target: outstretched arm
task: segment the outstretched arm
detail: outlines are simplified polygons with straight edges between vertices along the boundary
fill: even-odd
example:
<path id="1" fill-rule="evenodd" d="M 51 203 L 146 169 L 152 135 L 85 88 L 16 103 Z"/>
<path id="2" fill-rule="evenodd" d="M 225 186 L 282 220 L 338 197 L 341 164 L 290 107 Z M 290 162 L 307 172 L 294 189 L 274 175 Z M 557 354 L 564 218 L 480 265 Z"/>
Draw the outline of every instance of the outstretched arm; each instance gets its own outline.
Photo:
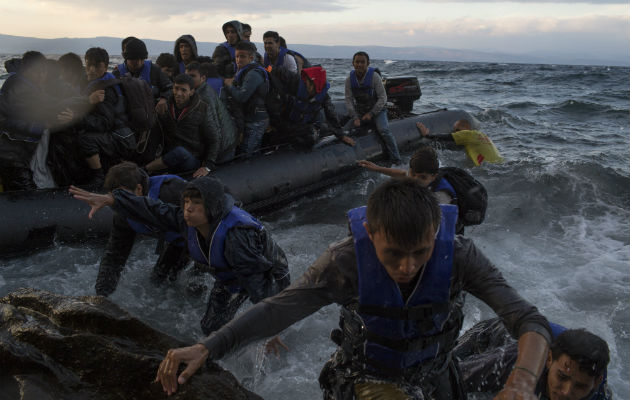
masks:
<path id="1" fill-rule="evenodd" d="M 365 160 L 360 160 L 356 162 L 360 166 L 369 170 L 377 172 L 396 178 L 402 178 L 407 176 L 406 170 L 394 168 L 390 168 L 379 166 L 372 162 Z"/>
<path id="2" fill-rule="evenodd" d="M 114 203 L 114 199 L 111 193 L 105 194 L 101 194 L 89 192 L 85 190 L 74 186 L 70 186 L 69 191 L 72 196 L 76 199 L 83 201 L 91 207 L 88 217 L 91 219 L 95 214 L 99 210 L 107 206 L 112 206 Z"/>
<path id="3" fill-rule="evenodd" d="M 529 399 L 534 400 L 538 398 L 534 393 L 537 383 L 543 369 L 545 360 L 548 353 L 548 346 L 547 339 L 536 332 L 530 331 L 521 335 L 518 342 L 518 357 L 515 363 L 512 371 L 503 389 L 498 394 L 494 399 L 501 400 L 513 400 L 520 399 L 525 400 Z"/>

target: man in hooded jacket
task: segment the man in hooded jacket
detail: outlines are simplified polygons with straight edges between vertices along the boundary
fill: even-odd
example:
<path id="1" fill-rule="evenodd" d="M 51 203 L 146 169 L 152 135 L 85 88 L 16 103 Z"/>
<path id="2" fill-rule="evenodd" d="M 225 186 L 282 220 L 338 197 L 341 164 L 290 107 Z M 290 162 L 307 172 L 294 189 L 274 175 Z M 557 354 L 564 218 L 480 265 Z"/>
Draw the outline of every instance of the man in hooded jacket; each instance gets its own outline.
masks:
<path id="1" fill-rule="evenodd" d="M 190 182 L 182 193 L 180 207 L 146 197 L 137 196 L 129 191 L 117 189 L 108 194 L 96 194 L 74 187 L 69 188 L 72 195 L 92 206 L 90 217 L 103 206 L 111 206 L 118 214 L 163 231 L 180 232 L 187 241 L 189 255 L 197 262 L 207 266 L 215 281 L 208 303 L 207 310 L 201 322 L 202 331 L 207 335 L 230 321 L 241 304 L 248 298 L 254 303 L 277 293 L 289 285 L 290 277 L 286 257 L 283 251 L 273 240 L 262 224 L 249 214 L 236 206 L 233 197 L 225 191 L 224 185 L 215 177 L 203 177 Z"/>
<path id="2" fill-rule="evenodd" d="M 224 78 L 232 78 L 236 72 L 235 57 L 235 45 L 242 41 L 243 36 L 242 25 L 239 21 L 234 20 L 225 23 L 222 28 L 226 41 L 218 45 L 213 53 L 212 57 L 213 63 L 217 66 L 219 74 Z"/>
<path id="3" fill-rule="evenodd" d="M 193 61 L 197 61 L 198 57 L 198 52 L 196 42 L 193 36 L 189 34 L 186 34 L 179 37 L 176 41 L 174 47 L 174 55 L 178 65 L 178 69 L 175 74 L 176 75 L 185 73 L 185 69 L 186 65 Z"/>

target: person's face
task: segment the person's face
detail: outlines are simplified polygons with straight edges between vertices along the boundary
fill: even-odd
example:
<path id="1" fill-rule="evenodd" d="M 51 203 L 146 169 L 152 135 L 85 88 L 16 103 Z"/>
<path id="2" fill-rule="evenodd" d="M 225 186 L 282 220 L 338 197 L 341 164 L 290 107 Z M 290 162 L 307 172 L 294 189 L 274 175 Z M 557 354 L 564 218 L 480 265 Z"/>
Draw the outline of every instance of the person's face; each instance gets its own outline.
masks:
<path id="1" fill-rule="evenodd" d="M 237 66 L 239 70 L 247 65 L 253 61 L 254 57 L 250 52 L 243 50 L 236 50 L 235 53 L 235 59 Z"/>
<path id="2" fill-rule="evenodd" d="M 362 55 L 357 55 L 359 56 L 354 57 L 352 64 L 356 72 L 359 76 L 363 76 L 366 73 L 369 63 L 366 57 Z"/>
<path id="3" fill-rule="evenodd" d="M 193 70 L 186 70 L 186 74 L 190 76 L 193 79 L 195 88 L 197 88 L 206 80 L 205 76 L 200 74 L 199 71 Z"/>
<path id="4" fill-rule="evenodd" d="M 166 67 L 161 67 L 161 69 L 168 77 L 172 78 L 174 73 L 174 69 L 172 67 L 164 66 Z"/>
<path id="5" fill-rule="evenodd" d="M 100 78 L 107 72 L 107 65 L 103 62 L 94 63 L 86 59 L 86 69 L 87 77 L 89 81 Z"/>
<path id="6" fill-rule="evenodd" d="M 418 173 L 412 172 L 410 168 L 408 173 L 409 177 L 413 178 L 419 181 L 419 182 L 423 187 L 427 187 L 436 179 L 437 175 L 437 174 L 422 173 Z"/>
<path id="7" fill-rule="evenodd" d="M 123 186 L 116 187 L 118 188 L 116 189 L 121 189 L 134 194 L 137 196 L 143 196 L 143 191 L 142 186 L 141 184 L 137 184 L 135 188 L 133 190 L 127 187 Z"/>
<path id="8" fill-rule="evenodd" d="M 186 106 L 194 92 L 194 89 L 191 89 L 188 84 L 181 84 L 175 83 L 173 86 L 173 94 L 176 105 L 178 108 L 182 108 Z"/>
<path id="9" fill-rule="evenodd" d="M 129 59 L 125 61 L 128 70 L 134 73 L 138 72 L 142 69 L 144 61 L 143 59 L 139 59 L 129 60 Z"/>
<path id="10" fill-rule="evenodd" d="M 547 389 L 550 400 L 580 400 L 589 395 L 591 391 L 601 383 L 603 377 L 593 377 L 584 372 L 579 369 L 579 364 L 565 354 L 560 355 L 556 361 L 552 360 L 550 351 L 547 361 L 548 374 L 547 383 Z"/>
<path id="11" fill-rule="evenodd" d="M 376 232 L 370 232 L 365 222 L 364 226 L 374 246 L 377 257 L 390 277 L 397 283 L 408 283 L 412 281 L 423 266 L 431 257 L 433 251 L 435 239 L 434 235 L 430 234 L 415 245 L 410 248 L 403 247 L 389 238 L 380 230 Z M 436 231 L 431 228 L 430 232 Z"/>
<path id="12" fill-rule="evenodd" d="M 202 198 L 188 198 L 188 197 L 184 199 L 183 209 L 184 215 L 184 219 L 188 226 L 198 228 L 209 223 L 206 214 L 205 207 Z"/>
<path id="13" fill-rule="evenodd" d="M 192 50 L 191 45 L 185 42 L 180 42 L 179 45 L 179 50 L 181 58 L 184 63 L 186 63 L 192 60 Z"/>
<path id="14" fill-rule="evenodd" d="M 243 39 L 245 41 L 249 42 L 252 33 L 253 32 L 244 30 L 242 33 Z"/>
<path id="15" fill-rule="evenodd" d="M 316 90 L 315 85 L 311 79 L 306 78 L 304 81 L 305 81 L 306 88 L 309 95 L 310 96 L 312 96 L 316 94 Z"/>
<path id="16" fill-rule="evenodd" d="M 225 31 L 224 34 L 227 42 L 231 45 L 235 45 L 238 41 L 239 38 L 237 33 L 234 27 L 230 26 L 228 26 Z"/>
<path id="17" fill-rule="evenodd" d="M 279 49 L 280 46 L 279 41 L 275 41 L 273 37 L 266 37 L 268 38 L 264 38 L 264 47 L 265 51 L 268 55 L 272 57 L 276 57 L 278 55 Z"/>

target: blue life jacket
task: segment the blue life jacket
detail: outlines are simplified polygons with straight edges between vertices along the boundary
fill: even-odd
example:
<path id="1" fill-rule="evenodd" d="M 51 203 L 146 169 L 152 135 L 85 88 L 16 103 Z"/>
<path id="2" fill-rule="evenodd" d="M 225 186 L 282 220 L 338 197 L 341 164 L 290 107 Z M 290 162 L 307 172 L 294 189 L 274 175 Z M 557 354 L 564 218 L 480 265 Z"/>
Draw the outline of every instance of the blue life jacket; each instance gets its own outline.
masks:
<path id="1" fill-rule="evenodd" d="M 302 79 L 300 79 L 297 95 L 288 118 L 292 121 L 306 124 L 314 122 L 326 99 L 327 94 L 330 87 L 330 85 L 327 81 L 324 88 L 312 98 L 310 100 L 306 85 Z"/>
<path id="2" fill-rule="evenodd" d="M 374 88 L 372 84 L 373 76 L 375 69 L 371 67 L 368 67 L 364 78 L 361 84 L 358 81 L 355 70 L 350 71 L 350 82 L 352 90 L 354 96 L 357 97 L 361 95 L 367 95 L 370 97 L 375 97 L 375 92 Z"/>
<path id="3" fill-rule="evenodd" d="M 455 200 L 457 197 L 455 189 L 452 186 L 445 178 L 442 178 L 441 180 L 434 185 L 431 186 L 431 189 L 433 192 L 444 191 L 448 192 L 452 199 Z"/>
<path id="4" fill-rule="evenodd" d="M 244 115 L 245 121 L 248 121 L 248 118 L 256 117 L 260 113 L 264 113 L 266 118 L 268 118 L 267 114 L 266 101 L 267 95 L 269 91 L 269 76 L 266 70 L 261 66 L 255 62 L 252 62 L 241 69 L 237 72 L 234 78 L 234 84 L 237 86 L 242 86 L 245 76 L 252 71 L 257 71 L 257 73 L 262 73 L 264 80 L 263 84 L 260 84 L 245 103 L 240 105 Z"/>
<path id="5" fill-rule="evenodd" d="M 304 63 L 303 68 L 305 68 L 310 67 L 310 63 L 307 58 L 300 53 L 296 51 L 289 49 L 287 49 L 287 53 L 295 58 L 295 56 L 301 57 Z M 297 63 L 297 58 L 296 60 L 296 65 Z"/>
<path id="6" fill-rule="evenodd" d="M 118 79 L 112 74 L 113 73 L 107 72 L 100 78 L 98 78 L 89 82 L 86 87 L 84 91 L 88 94 L 92 94 L 92 88 L 100 82 L 104 82 L 113 79 Z M 119 84 L 115 84 L 114 87 L 116 91 L 119 96 L 122 96 L 122 91 Z"/>
<path id="7" fill-rule="evenodd" d="M 378 259 L 373 245 L 363 225 L 366 220 L 366 207 L 359 207 L 348 212 L 349 221 L 354 241 L 357 259 L 359 298 L 359 314 L 367 331 L 364 341 L 362 358 L 364 363 L 381 371 L 403 371 L 447 353 L 451 350 L 459 333 L 461 321 L 454 325 L 448 322 L 451 317 L 450 289 L 453 261 L 455 226 L 458 214 L 457 207 L 453 205 L 440 205 L 442 212 L 442 219 L 431 258 L 425 265 L 421 276 L 413 292 L 405 303 L 397 283 L 392 279 Z"/>
<path id="8" fill-rule="evenodd" d="M 223 79 L 219 78 L 207 78 L 206 81 L 207 85 L 209 85 L 216 92 L 217 96 L 220 96 L 222 88 L 223 88 Z"/>
<path id="9" fill-rule="evenodd" d="M 184 61 L 180 61 L 179 64 L 179 72 L 180 74 L 184 74 L 186 69 L 186 67 L 184 63 L 182 62 Z"/>
<path id="10" fill-rule="evenodd" d="M 242 85 L 243 78 L 244 80 L 245 75 L 251 71 L 256 70 L 260 71 L 264 76 L 265 81 L 268 82 L 269 80 L 268 72 L 261 66 L 255 62 L 252 62 L 247 65 L 238 71 L 234 77 L 234 81 Z"/>
<path id="11" fill-rule="evenodd" d="M 150 75 L 152 64 L 151 60 L 145 60 L 139 76 L 139 78 L 143 80 L 148 83 L 150 87 L 152 87 Z M 126 62 L 122 62 L 124 63 L 118 65 L 118 70 L 121 76 L 126 75 L 129 71 L 126 66 Z"/>
<path id="12" fill-rule="evenodd" d="M 176 175 L 167 175 L 154 176 L 149 178 L 149 186 L 148 197 L 154 199 L 159 199 L 160 190 L 163 183 L 168 179 L 176 179 L 183 180 L 182 178 Z M 137 233 L 142 234 L 153 234 L 159 232 L 158 230 L 134 220 L 127 218 L 128 225 Z M 164 233 L 164 240 L 170 243 L 175 242 L 183 237 L 179 232 L 169 231 Z"/>
<path id="13" fill-rule="evenodd" d="M 284 65 L 284 59 L 288 51 L 286 48 L 280 46 L 277 58 L 275 64 L 271 67 L 276 68 Z M 265 52 L 263 63 L 263 67 L 267 67 L 271 65 L 271 62 L 269 58 L 267 53 Z"/>
<path id="14" fill-rule="evenodd" d="M 221 43 L 221 46 L 225 47 L 228 51 L 230 55 L 232 61 L 235 61 L 235 47 L 231 45 L 226 41 L 226 42 Z"/>
<path id="15" fill-rule="evenodd" d="M 210 241 L 210 258 L 203 250 L 203 248 L 199 242 L 199 236 L 195 227 L 188 227 L 188 247 L 190 256 L 197 262 L 209 266 L 214 277 L 225 285 L 231 293 L 237 293 L 243 289 L 238 282 L 237 276 L 225 258 L 224 254 L 226 237 L 229 230 L 237 226 L 245 225 L 254 227 L 259 230 L 263 229 L 263 225 L 247 212 L 233 205 L 232 210 L 224 217 L 215 230 Z"/>

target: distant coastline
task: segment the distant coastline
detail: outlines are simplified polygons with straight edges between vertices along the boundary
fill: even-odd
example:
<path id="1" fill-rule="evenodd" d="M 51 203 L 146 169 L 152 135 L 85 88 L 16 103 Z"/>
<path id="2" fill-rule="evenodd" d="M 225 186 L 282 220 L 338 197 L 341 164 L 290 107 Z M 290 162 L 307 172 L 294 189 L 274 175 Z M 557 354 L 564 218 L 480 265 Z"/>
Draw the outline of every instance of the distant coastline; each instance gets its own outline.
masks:
<path id="1" fill-rule="evenodd" d="M 624 54 L 614 55 L 604 58 L 590 58 L 585 54 L 571 54 L 558 52 L 551 54 L 516 54 L 498 53 L 434 47 L 349 46 L 345 45 L 329 46 L 298 44 L 289 43 L 289 47 L 311 58 L 349 58 L 355 52 L 359 50 L 367 51 L 373 59 L 433 61 L 486 62 L 509 63 L 548 64 L 623 66 L 630 66 L 630 62 Z M 60 54 L 71 52 L 81 54 L 90 47 L 96 46 L 105 48 L 111 54 L 118 55 L 121 51 L 120 46 L 121 38 L 108 37 L 43 39 L 39 38 L 15 36 L 0 34 L 0 53 L 9 54 L 21 54 L 28 50 L 36 50 L 46 54 Z M 166 41 L 143 38 L 152 57 L 164 52 L 172 52 L 175 38 L 171 41 Z M 210 56 L 218 43 L 197 41 L 199 54 Z M 258 48 L 262 51 L 262 43 L 255 42 Z"/>

